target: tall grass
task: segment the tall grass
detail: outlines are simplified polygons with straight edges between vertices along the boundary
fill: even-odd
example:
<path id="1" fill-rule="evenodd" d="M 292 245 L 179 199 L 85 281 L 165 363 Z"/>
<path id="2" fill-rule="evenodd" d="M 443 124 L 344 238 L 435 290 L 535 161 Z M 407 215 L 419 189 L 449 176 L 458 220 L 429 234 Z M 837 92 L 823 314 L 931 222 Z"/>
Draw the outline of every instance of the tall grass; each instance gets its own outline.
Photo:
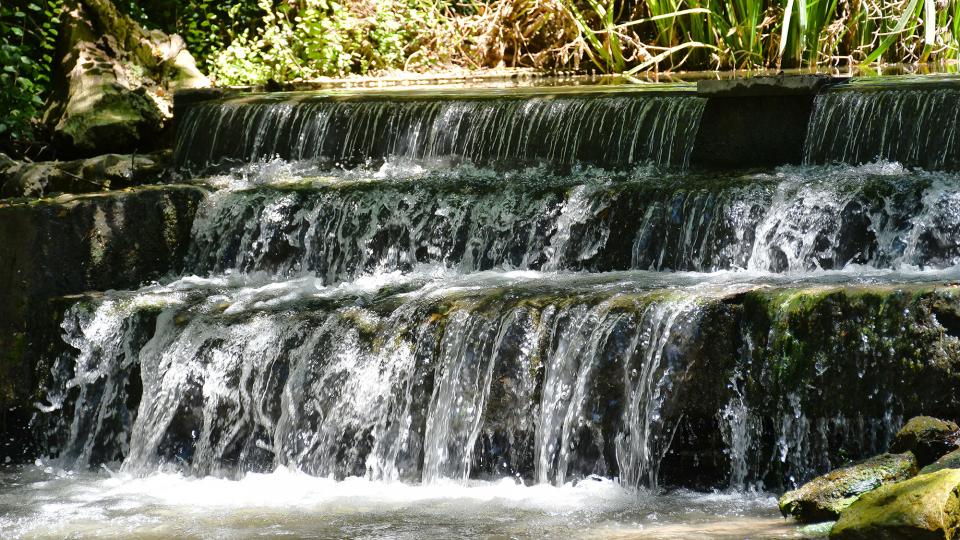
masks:
<path id="1" fill-rule="evenodd" d="M 960 59 L 960 0 L 548 0 L 540 3 L 529 0 L 473 0 L 473 5 L 483 4 L 485 13 L 500 7 L 497 12 L 522 13 L 522 9 L 503 9 L 504 4 L 513 7 L 534 4 L 548 7 L 557 40 L 518 44 L 503 64 L 566 67 L 592 67 L 600 71 L 634 73 L 642 70 L 779 68 L 888 62 L 905 63 Z M 524 26 L 532 21 L 522 17 L 502 22 L 516 27 L 518 34 L 525 35 Z"/>
<path id="2" fill-rule="evenodd" d="M 221 83 L 244 84 L 396 70 L 423 71 L 454 65 L 473 69 L 504 66 L 549 69 L 594 69 L 602 72 L 635 74 L 644 70 L 785 68 L 811 66 L 954 60 L 960 58 L 960 0 L 320 0 L 226 0 L 219 9 L 256 4 L 254 22 L 241 20 L 241 31 L 226 43 L 221 35 L 209 43 L 203 31 L 187 32 L 191 47 L 207 55 L 200 60 Z M 212 0 L 175 0 L 191 4 L 210 5 Z"/>

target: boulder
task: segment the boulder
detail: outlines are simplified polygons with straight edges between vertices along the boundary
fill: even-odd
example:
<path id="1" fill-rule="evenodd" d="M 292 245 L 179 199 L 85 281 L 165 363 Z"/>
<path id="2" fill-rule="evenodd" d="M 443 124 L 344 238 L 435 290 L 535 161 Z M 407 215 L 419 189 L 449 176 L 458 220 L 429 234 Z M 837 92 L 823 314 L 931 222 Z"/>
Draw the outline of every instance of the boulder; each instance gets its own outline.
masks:
<path id="1" fill-rule="evenodd" d="M 19 166 L 19 162 L 11 158 L 4 153 L 0 152 L 0 179 L 10 171 L 15 168 Z"/>
<path id="2" fill-rule="evenodd" d="M 830 538 L 834 540 L 893 540 L 954 539 L 960 536 L 960 470 L 947 469 L 922 475 L 902 482 L 885 485 L 863 495 L 841 514 L 840 518 L 831 530 Z"/>
<path id="3" fill-rule="evenodd" d="M 170 151 L 141 155 L 106 154 L 86 159 L 62 162 L 58 161 L 23 163 L 9 169 L 7 174 L 0 178 L 0 198 L 39 198 L 55 193 L 83 194 L 113 189 L 121 189 L 138 185 L 163 182 L 169 179 Z"/>
<path id="4" fill-rule="evenodd" d="M 898 453 L 910 451 L 916 455 L 920 468 L 932 463 L 942 456 L 959 447 L 958 440 L 960 429 L 956 423 L 927 416 L 918 416 L 910 419 L 896 435 L 889 452 Z"/>
<path id="5" fill-rule="evenodd" d="M 960 449 L 951 452 L 943 456 L 933 463 L 925 467 L 921 470 L 921 474 L 925 474 L 945 469 L 960 469 Z"/>
<path id="6" fill-rule="evenodd" d="M 52 130 L 56 144 L 65 154 L 92 155 L 101 153 L 141 151 L 154 148 L 172 115 L 172 95 L 179 89 L 209 86 L 209 80 L 198 71 L 181 38 L 143 29 L 129 17 L 118 12 L 110 0 L 73 0 L 65 3 L 59 53 L 59 70 L 54 75 L 54 96 L 44 118 Z"/>
<path id="7" fill-rule="evenodd" d="M 835 520 L 845 508 L 849 506 L 863 494 L 887 483 L 896 482 L 914 476 L 917 472 L 917 460 L 910 452 L 899 454 L 884 454 L 834 470 L 809 482 L 798 489 L 786 493 L 779 499 L 779 507 L 784 516 L 791 515 L 799 521 L 808 523 Z"/>

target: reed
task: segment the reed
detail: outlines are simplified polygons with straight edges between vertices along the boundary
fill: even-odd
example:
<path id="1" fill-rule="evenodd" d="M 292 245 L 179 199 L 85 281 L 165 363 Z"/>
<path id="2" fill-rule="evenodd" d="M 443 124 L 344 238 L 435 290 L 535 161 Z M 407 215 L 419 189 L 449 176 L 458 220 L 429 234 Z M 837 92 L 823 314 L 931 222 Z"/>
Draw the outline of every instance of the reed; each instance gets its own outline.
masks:
<path id="1" fill-rule="evenodd" d="M 519 48 L 512 65 L 538 64 L 553 51 L 565 51 L 565 58 L 550 63 L 567 67 L 572 63 L 580 65 L 569 51 L 578 50 L 581 58 L 600 71 L 635 73 L 642 70 L 778 68 L 886 63 L 907 63 L 957 60 L 960 55 L 960 0 L 645 0 L 640 2 L 619 0 L 556 0 L 560 10 L 552 19 L 567 25 L 562 41 L 547 44 L 540 48 Z M 494 0 L 483 4 L 522 4 L 530 0 Z M 538 62 L 529 62 L 536 55 Z"/>

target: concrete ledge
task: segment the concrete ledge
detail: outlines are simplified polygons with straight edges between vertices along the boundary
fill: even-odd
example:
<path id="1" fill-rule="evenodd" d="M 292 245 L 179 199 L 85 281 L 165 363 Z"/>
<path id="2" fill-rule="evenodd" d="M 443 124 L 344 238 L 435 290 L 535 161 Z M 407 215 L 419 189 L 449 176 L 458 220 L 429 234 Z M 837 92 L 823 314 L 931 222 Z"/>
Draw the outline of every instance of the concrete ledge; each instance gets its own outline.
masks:
<path id="1" fill-rule="evenodd" d="M 714 98 L 734 98 L 768 96 L 811 96 L 828 86 L 845 83 L 850 79 L 817 74 L 809 75 L 782 75 L 716 80 L 702 80 L 697 82 L 697 93 L 703 97 Z"/>
<path id="2" fill-rule="evenodd" d="M 819 75 L 801 75 L 793 76 L 777 76 L 722 80 L 708 80 L 697 82 L 697 94 L 707 99 L 691 158 L 691 164 L 697 167 L 712 169 L 767 167 L 801 163 L 814 99 L 819 92 L 830 86 L 845 83 L 848 79 Z"/>

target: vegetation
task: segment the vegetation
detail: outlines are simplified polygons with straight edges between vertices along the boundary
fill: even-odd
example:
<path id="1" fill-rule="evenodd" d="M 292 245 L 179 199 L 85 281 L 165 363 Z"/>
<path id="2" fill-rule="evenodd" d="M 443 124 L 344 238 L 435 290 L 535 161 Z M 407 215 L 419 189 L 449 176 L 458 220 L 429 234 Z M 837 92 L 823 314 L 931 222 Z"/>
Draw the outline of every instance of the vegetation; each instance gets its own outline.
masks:
<path id="1" fill-rule="evenodd" d="M 588 70 L 633 74 L 646 70 L 780 68 L 884 62 L 911 63 L 960 59 L 960 0 L 338 0 L 114 0 L 119 8 L 145 25 L 184 36 L 200 67 L 221 84 L 252 84 L 401 70 L 416 71 L 450 68 L 528 67 L 538 69 Z M 63 0 L 13 0 L 0 5 L 0 139 L 28 137 L 49 90 L 52 58 Z"/>
<path id="2" fill-rule="evenodd" d="M 0 3 L 0 139 L 18 140 L 30 137 L 32 133 L 32 122 L 44 105 L 43 97 L 49 88 L 54 47 L 59 25 L 59 11 L 62 0 L 34 0 L 26 3 Z"/>
<path id="3" fill-rule="evenodd" d="M 187 0 L 174 28 L 184 34 L 205 65 L 220 83 L 237 84 L 304 79 L 397 69 L 417 71 L 450 66 L 476 69 L 502 66 L 547 69 L 591 69 L 607 72 L 635 73 L 644 70 L 777 68 L 881 62 L 921 62 L 960 58 L 960 0 L 643 0 L 475 0 L 463 1 L 425 0 L 342 0 L 258 0 L 255 5 L 245 0 L 211 9 L 209 0 Z M 240 28 L 234 35 L 223 29 Z M 206 19 L 195 14 L 210 13 Z"/>

